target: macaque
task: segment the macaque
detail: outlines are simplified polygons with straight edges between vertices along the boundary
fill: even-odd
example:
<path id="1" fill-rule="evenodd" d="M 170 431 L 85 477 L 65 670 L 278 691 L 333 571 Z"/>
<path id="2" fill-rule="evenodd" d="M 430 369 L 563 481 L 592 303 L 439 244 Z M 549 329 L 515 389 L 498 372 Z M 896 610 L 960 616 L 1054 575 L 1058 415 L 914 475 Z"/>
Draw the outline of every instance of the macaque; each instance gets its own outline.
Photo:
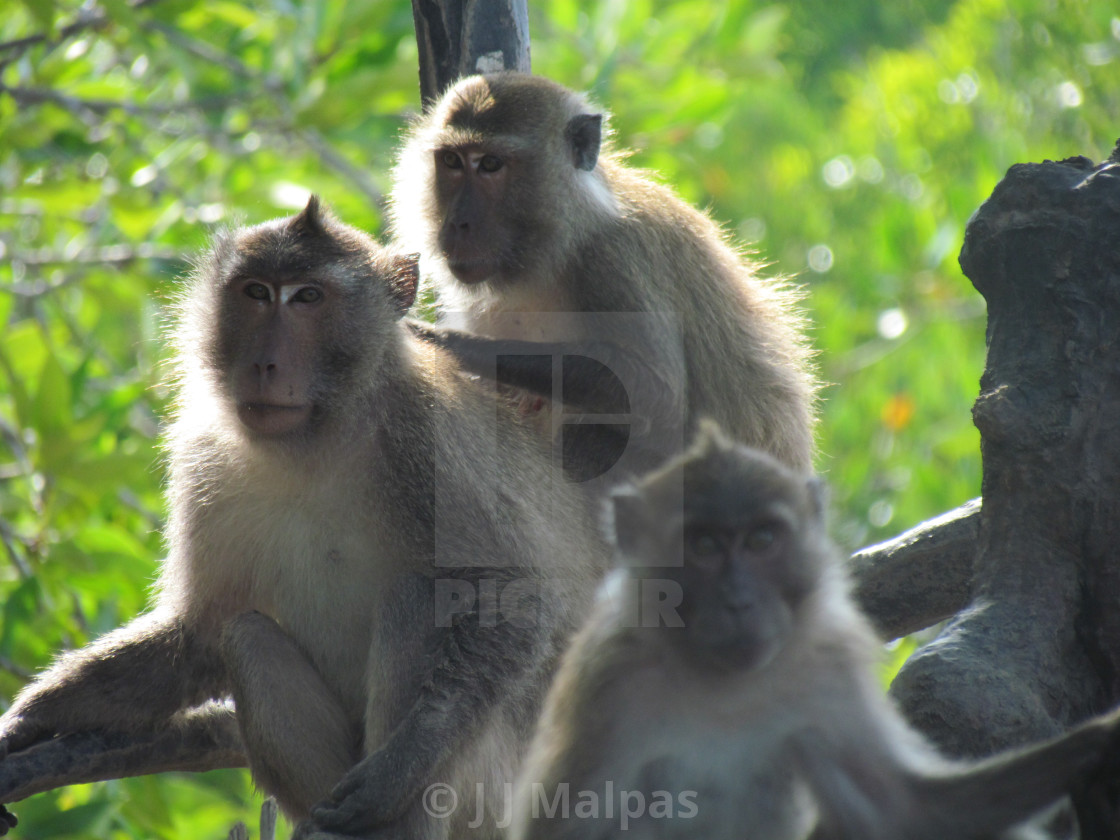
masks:
<path id="1" fill-rule="evenodd" d="M 715 427 L 705 424 L 693 448 L 658 471 L 613 491 L 613 525 L 619 565 L 605 580 L 593 613 L 564 656 L 522 772 L 510 840 L 697 838 L 712 840 L 958 840 L 1018 836 L 1006 833 L 1090 780 L 1110 758 L 1116 770 L 1118 716 L 1090 721 L 1055 740 L 973 763 L 944 759 L 908 725 L 884 694 L 872 669 L 878 642 L 848 597 L 840 557 L 825 532 L 823 491 L 818 479 L 784 466 L 765 453 L 728 441 Z"/>
<path id="2" fill-rule="evenodd" d="M 680 451 L 702 415 L 713 418 L 736 437 L 801 470 L 812 466 L 815 383 L 797 305 L 798 293 L 783 281 L 763 279 L 710 218 L 644 173 L 625 164 L 625 154 L 604 146 L 605 116 L 580 95 L 546 79 L 516 72 L 465 78 L 452 87 L 411 130 L 396 166 L 392 205 L 395 237 L 406 249 L 422 253 L 422 264 L 432 277 L 449 326 L 413 325 L 426 338 L 451 350 L 465 369 L 518 390 L 520 410 L 556 444 L 566 469 L 576 478 L 602 491 Z"/>
<path id="3" fill-rule="evenodd" d="M 479 783 L 494 796 L 485 806 L 500 815 L 501 786 L 513 777 L 562 644 L 591 596 L 608 554 L 581 493 L 555 474 L 539 441 L 490 390 L 463 379 L 446 353 L 416 338 L 401 320 L 414 298 L 418 276 L 415 259 L 394 254 L 336 220 L 314 198 L 295 216 L 225 233 L 198 265 L 177 308 L 177 410 L 166 441 L 170 461 L 168 547 L 151 611 L 81 649 L 64 654 L 18 696 L 0 722 L 0 753 L 7 755 L 65 733 L 160 731 L 200 704 L 232 696 L 253 777 L 300 826 L 299 835 L 383 833 L 425 839 L 459 835 L 496 837 L 493 815 L 466 831 L 467 812 L 441 821 L 425 814 L 419 797 L 435 781 L 472 798 Z"/>

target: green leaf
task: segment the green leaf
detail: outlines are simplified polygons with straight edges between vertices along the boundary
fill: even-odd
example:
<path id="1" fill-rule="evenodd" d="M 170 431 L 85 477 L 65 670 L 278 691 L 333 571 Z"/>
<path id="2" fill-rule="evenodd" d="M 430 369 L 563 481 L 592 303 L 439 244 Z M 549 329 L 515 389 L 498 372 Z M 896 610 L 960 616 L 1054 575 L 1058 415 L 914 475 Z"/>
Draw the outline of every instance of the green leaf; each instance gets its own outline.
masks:
<path id="1" fill-rule="evenodd" d="M 40 33 L 49 38 L 53 36 L 57 5 L 53 0 L 21 0 L 22 4 L 27 10 L 40 28 Z"/>
<path id="2" fill-rule="evenodd" d="M 80 442 L 73 434 L 72 388 L 67 374 L 53 353 L 49 353 L 40 373 L 38 389 L 32 411 L 33 423 L 38 433 L 42 468 L 48 472 L 65 468 Z"/>

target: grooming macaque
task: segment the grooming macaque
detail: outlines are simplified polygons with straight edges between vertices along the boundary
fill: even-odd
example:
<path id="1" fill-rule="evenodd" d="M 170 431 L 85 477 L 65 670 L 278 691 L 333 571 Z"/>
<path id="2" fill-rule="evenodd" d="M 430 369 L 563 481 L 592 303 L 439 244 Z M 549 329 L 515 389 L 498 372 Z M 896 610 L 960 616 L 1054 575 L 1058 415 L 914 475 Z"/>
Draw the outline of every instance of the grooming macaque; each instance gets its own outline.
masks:
<path id="1" fill-rule="evenodd" d="M 465 381 L 445 352 L 417 339 L 400 320 L 415 298 L 416 260 L 394 255 L 333 218 L 313 198 L 299 215 L 222 235 L 195 273 L 181 302 L 176 340 L 179 381 L 177 412 L 167 440 L 170 459 L 168 549 L 152 611 L 82 649 L 67 653 L 22 692 L 0 721 L 0 751 L 6 755 L 60 734 L 91 730 L 143 732 L 172 725 L 188 707 L 232 695 L 253 776 L 293 819 L 311 819 L 301 830 L 363 833 L 377 829 L 425 839 L 463 833 L 467 815 L 441 821 L 427 817 L 418 798 L 428 784 L 440 781 L 473 798 L 476 783 L 492 793 L 499 816 L 502 781 L 512 778 L 563 641 L 600 575 L 606 554 L 583 495 L 555 477 L 539 441 L 490 390 Z M 493 818 L 471 836 L 495 836 Z"/>
<path id="2" fill-rule="evenodd" d="M 945 760 L 908 725 L 883 693 L 872 667 L 878 642 L 847 596 L 840 558 L 826 535 L 821 485 L 816 479 L 786 467 L 764 453 L 730 442 L 706 424 L 697 443 L 686 455 L 613 494 L 614 527 L 620 566 L 606 579 L 591 618 L 576 636 L 559 669 L 523 770 L 514 812 L 512 840 L 571 838 L 702 838 L 709 840 L 975 840 L 999 836 L 1076 789 L 1118 756 L 1117 716 L 1092 721 L 1053 741 L 975 763 Z"/>
<path id="3" fill-rule="evenodd" d="M 563 396 L 559 415 L 545 411 L 545 434 L 561 448 L 566 469 L 582 480 L 596 478 L 617 466 L 603 486 L 660 463 L 683 447 L 701 415 L 713 418 L 737 438 L 761 448 L 796 468 L 809 469 L 812 455 L 814 383 L 793 290 L 781 282 L 755 277 L 755 267 L 731 246 L 713 221 L 643 173 L 624 164 L 624 155 L 603 147 L 604 117 L 581 96 L 542 77 L 505 73 L 465 78 L 452 87 L 412 130 L 396 167 L 393 200 L 395 236 L 408 250 L 421 252 L 454 329 L 416 325 L 414 329 L 451 350 L 466 369 L 535 396 Z M 536 412 L 546 401 L 521 399 L 522 411 Z"/>

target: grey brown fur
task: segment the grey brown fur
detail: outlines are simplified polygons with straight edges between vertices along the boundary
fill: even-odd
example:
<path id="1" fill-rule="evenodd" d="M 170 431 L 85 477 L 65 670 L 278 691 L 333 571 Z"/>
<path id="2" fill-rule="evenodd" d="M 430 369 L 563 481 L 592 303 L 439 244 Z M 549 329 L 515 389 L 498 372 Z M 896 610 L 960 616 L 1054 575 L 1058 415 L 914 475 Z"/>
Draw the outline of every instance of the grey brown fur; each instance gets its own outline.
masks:
<path id="1" fill-rule="evenodd" d="M 360 833 L 383 827 L 431 839 L 460 831 L 469 814 L 442 821 L 427 819 L 417 798 L 431 782 L 447 782 L 466 797 L 482 782 L 495 798 L 514 772 L 558 651 L 600 572 L 604 552 L 581 497 L 554 477 L 537 441 L 484 390 L 458 377 L 442 351 L 418 341 L 400 321 L 415 292 L 415 262 L 384 251 L 363 234 L 334 220 L 313 198 L 302 214 L 223 235 L 197 270 L 182 299 L 177 330 L 179 400 L 167 445 L 170 458 L 168 548 L 152 610 L 119 630 L 62 657 L 23 691 L 0 721 L 0 751 L 18 751 L 61 732 L 157 729 L 186 707 L 233 694 L 254 777 L 294 819 L 311 819 L 300 831 Z M 473 590 L 516 582 L 531 593 L 517 601 L 520 616 L 481 607 L 437 610 L 447 582 Z M 493 814 L 474 835 L 495 836 Z"/>
<path id="2" fill-rule="evenodd" d="M 641 452 L 625 466 L 645 470 L 680 450 L 702 416 L 711 417 L 735 436 L 802 470 L 812 465 L 815 381 L 797 306 L 798 293 L 783 281 L 758 277 L 755 265 L 731 245 L 715 223 L 644 172 L 626 165 L 625 155 L 600 142 L 607 132 L 603 115 L 582 96 L 544 78 L 514 72 L 462 79 L 412 128 L 396 168 L 393 208 L 395 236 L 408 250 L 420 252 L 445 311 L 461 316 L 450 324 L 465 331 L 419 327 L 428 338 L 450 348 L 468 369 L 544 396 L 552 396 L 550 369 L 534 366 L 533 353 L 589 355 L 623 376 L 632 410 L 640 416 L 629 442 Z M 620 394 L 594 369 L 582 374 L 575 363 L 564 383 L 564 409 L 569 412 L 619 412 Z M 585 435 L 570 454 L 577 458 L 599 458 Z M 524 361 L 495 372 L 494 354 L 516 354 Z M 610 319 L 616 313 L 641 314 L 642 318 Z"/>
<path id="3" fill-rule="evenodd" d="M 688 455 L 615 494 L 615 527 L 620 565 L 606 580 L 595 609 L 564 657 L 523 771 L 510 840 L 575 840 L 579 838 L 750 840 L 973 840 L 1000 837 L 1066 794 L 1086 789 L 1098 773 L 1116 772 L 1118 716 L 1088 722 L 1060 739 L 976 763 L 945 760 L 909 726 L 884 695 L 873 670 L 878 642 L 847 596 L 840 559 L 826 534 L 818 480 L 790 470 L 763 453 L 731 443 L 710 426 Z M 576 804 L 583 791 L 615 796 L 614 813 L 577 811 Z M 565 820 L 543 808 L 566 783 L 571 807 Z M 622 813 L 637 800 L 621 792 L 640 792 L 647 806 L 622 829 Z M 647 587 L 677 595 L 657 600 Z"/>

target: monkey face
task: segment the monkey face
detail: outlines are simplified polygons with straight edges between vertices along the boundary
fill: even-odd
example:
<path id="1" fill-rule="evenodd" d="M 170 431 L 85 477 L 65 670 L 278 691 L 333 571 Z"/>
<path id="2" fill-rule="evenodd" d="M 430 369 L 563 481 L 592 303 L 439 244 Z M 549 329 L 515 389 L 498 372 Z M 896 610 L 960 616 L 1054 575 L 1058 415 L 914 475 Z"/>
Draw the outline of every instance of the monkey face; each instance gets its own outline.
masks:
<path id="1" fill-rule="evenodd" d="M 441 100 L 413 134 L 397 169 L 398 187 L 393 198 L 397 215 L 428 231 L 427 242 L 439 254 L 451 275 L 462 284 L 517 282 L 571 258 L 571 232 L 589 224 L 588 202 L 598 203 L 586 195 L 600 154 L 602 114 L 588 112 L 583 98 L 541 77 L 500 74 L 461 79 Z"/>
<path id="2" fill-rule="evenodd" d="M 215 334 L 201 362 L 211 373 L 217 388 L 249 436 L 257 440 L 305 439 L 342 414 L 376 379 L 381 353 L 396 322 L 414 298 L 416 280 L 415 259 L 390 256 L 363 234 L 340 223 L 320 208 L 314 196 L 305 210 L 296 216 L 250 228 L 220 242 L 209 264 L 210 275 L 197 281 L 210 284 L 209 304 L 196 317 Z"/>
<path id="3" fill-rule="evenodd" d="M 316 278 L 297 278 L 291 283 L 282 283 L 268 277 L 237 278 L 228 288 L 226 308 L 239 328 L 227 334 L 231 355 L 236 361 L 229 373 L 238 416 L 245 427 L 255 434 L 266 436 L 282 435 L 304 427 L 313 413 L 311 369 L 307 356 L 324 311 L 330 307 L 337 290 L 326 286 Z"/>
<path id="4" fill-rule="evenodd" d="M 785 467 L 766 454 L 732 443 L 708 428 L 691 452 L 631 486 L 613 494 L 616 541 L 634 576 L 647 580 L 668 579 L 678 589 L 680 625 L 660 629 L 687 660 L 723 670 L 747 670 L 765 667 L 788 642 L 800 607 L 819 582 L 825 555 L 819 542 L 823 529 L 823 502 L 819 482 Z"/>
<path id="5" fill-rule="evenodd" d="M 793 533 L 788 518 L 776 513 L 758 518 L 744 527 L 715 523 L 696 522 L 685 528 L 682 542 L 684 563 L 681 569 L 682 600 L 680 610 L 683 623 L 684 644 L 700 659 L 714 666 L 730 670 L 759 668 L 768 663 L 782 646 L 792 625 L 794 605 L 804 594 L 787 573 Z"/>
<path id="6" fill-rule="evenodd" d="M 501 208 L 508 187 L 509 171 L 505 157 L 483 147 L 473 145 L 462 147 L 445 147 L 436 150 L 433 161 L 439 204 L 444 213 L 438 236 L 439 246 L 451 272 L 460 282 L 470 285 L 482 282 L 501 272 L 511 249 L 508 233 L 511 227 L 502 223 Z"/>

